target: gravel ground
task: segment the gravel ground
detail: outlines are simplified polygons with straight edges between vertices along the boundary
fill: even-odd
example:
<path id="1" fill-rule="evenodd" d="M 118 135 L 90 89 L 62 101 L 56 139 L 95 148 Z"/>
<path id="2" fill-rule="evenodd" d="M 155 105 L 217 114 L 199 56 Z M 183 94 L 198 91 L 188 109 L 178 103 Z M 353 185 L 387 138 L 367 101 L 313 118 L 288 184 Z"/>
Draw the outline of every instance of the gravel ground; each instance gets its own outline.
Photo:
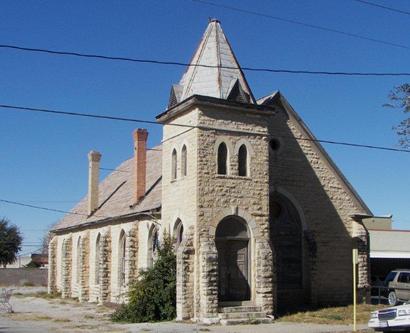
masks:
<path id="1" fill-rule="evenodd" d="M 74 300 L 46 299 L 30 296 L 34 293 L 44 291 L 44 288 L 31 288 L 27 287 L 15 289 L 16 296 L 12 297 L 11 302 L 15 312 L 11 314 L 0 313 L 0 332 L 15 333 L 34 333 L 59 332 L 63 333 L 92 332 L 131 333 L 138 332 L 167 333 L 197 333 L 201 332 L 222 333 L 262 333 L 288 333 L 351 332 L 351 327 L 347 325 L 325 325 L 278 322 L 271 324 L 258 325 L 220 326 L 206 326 L 187 323 L 164 322 L 160 323 L 128 324 L 115 324 L 110 321 L 109 317 L 112 310 L 105 307 L 87 303 L 80 304 Z M 366 330 L 366 325 L 362 325 L 358 327 Z"/>

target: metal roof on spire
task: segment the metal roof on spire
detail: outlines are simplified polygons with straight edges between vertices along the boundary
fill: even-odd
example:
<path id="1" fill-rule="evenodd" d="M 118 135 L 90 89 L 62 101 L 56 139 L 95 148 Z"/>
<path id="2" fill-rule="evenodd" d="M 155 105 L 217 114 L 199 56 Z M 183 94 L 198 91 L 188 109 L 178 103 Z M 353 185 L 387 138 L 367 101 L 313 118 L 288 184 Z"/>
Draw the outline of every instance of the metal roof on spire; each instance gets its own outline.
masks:
<path id="1" fill-rule="evenodd" d="M 183 101 L 193 95 L 200 95 L 229 100 L 233 100 L 246 103 L 256 104 L 255 99 L 231 47 L 221 27 L 220 22 L 216 19 L 210 19 L 208 26 L 196 51 L 187 69 L 180 82 L 172 87 L 168 108 Z M 210 67 L 201 67 L 203 66 L 212 66 Z"/>

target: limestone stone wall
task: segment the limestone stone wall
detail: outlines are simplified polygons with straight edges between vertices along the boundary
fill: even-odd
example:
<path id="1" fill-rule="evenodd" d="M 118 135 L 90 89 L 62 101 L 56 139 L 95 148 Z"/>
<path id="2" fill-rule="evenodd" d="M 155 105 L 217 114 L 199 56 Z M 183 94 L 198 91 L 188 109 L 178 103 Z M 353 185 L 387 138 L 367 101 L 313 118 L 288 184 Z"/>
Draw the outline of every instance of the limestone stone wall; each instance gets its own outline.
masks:
<path id="1" fill-rule="evenodd" d="M 67 298 L 71 297 L 72 269 L 72 238 L 70 234 L 69 236 L 64 238 L 63 246 L 62 248 L 63 252 L 62 257 L 62 298 Z"/>
<path id="2" fill-rule="evenodd" d="M 178 219 L 181 220 L 185 234 L 191 227 L 193 231 L 192 242 L 192 250 L 195 254 L 189 256 L 189 270 L 192 270 L 192 286 L 193 300 L 192 304 L 193 318 L 197 318 L 199 314 L 199 271 L 198 242 L 196 227 L 198 218 L 198 196 L 202 194 L 197 186 L 198 182 L 198 129 L 194 128 L 188 129 L 184 127 L 170 126 L 166 124 L 163 128 L 162 161 L 162 204 L 161 213 L 162 233 L 166 232 L 174 237 L 174 228 Z M 177 118 L 170 120 L 170 124 L 179 123 L 177 124 L 198 125 L 199 112 L 196 108 L 187 113 L 181 115 Z M 184 176 L 181 171 L 181 152 L 184 145 L 187 147 L 187 174 Z M 172 166 L 172 153 L 175 148 L 177 152 L 177 177 L 174 181 L 171 176 Z M 182 304 L 178 304 L 178 318 L 185 316 L 192 310 L 187 308 Z M 140 248 L 145 249 L 145 239 L 140 239 Z M 184 295 L 189 298 L 191 296 Z"/>
<path id="3" fill-rule="evenodd" d="M 275 272 L 272 248 L 269 241 L 257 240 L 256 243 L 256 271 L 255 302 L 261 305 L 263 310 L 268 314 L 275 313 L 277 310 L 276 293 L 277 295 Z"/>
<path id="4" fill-rule="evenodd" d="M 80 286 L 80 281 L 79 276 L 81 269 L 82 264 L 78 262 L 81 258 L 81 233 L 71 233 L 72 245 L 71 268 L 72 276 L 70 280 L 71 286 L 71 293 L 70 297 L 77 298 L 79 297 L 81 287 Z"/>
<path id="5" fill-rule="evenodd" d="M 81 240 L 81 252 L 80 257 L 81 255 L 80 263 L 81 261 L 81 267 L 79 267 L 79 279 L 80 287 L 79 291 L 78 296 L 80 302 L 89 301 L 89 275 L 90 241 L 89 232 L 87 231 L 83 233 Z"/>
<path id="6" fill-rule="evenodd" d="M 148 232 L 144 232 L 144 225 L 152 222 L 146 221 L 132 221 L 121 223 L 114 223 L 110 226 L 95 226 L 88 229 L 61 234 L 54 237 L 49 246 L 50 269 L 49 280 L 49 292 L 60 291 L 67 297 L 75 297 L 81 301 L 98 302 L 108 302 L 121 303 L 127 301 L 125 294 L 128 289 L 128 285 L 138 277 L 139 270 L 147 267 L 139 261 L 139 244 L 140 236 L 144 239 L 148 237 Z M 119 252 L 119 236 L 123 230 L 126 236 L 125 267 L 126 278 L 125 285 L 120 286 L 119 273 L 120 263 Z M 101 247 L 100 263 L 96 263 L 96 243 L 98 235 L 100 235 Z M 99 281 L 96 280 L 96 272 L 99 268 Z"/>
<path id="7" fill-rule="evenodd" d="M 218 253 L 214 241 L 205 239 L 200 241 L 199 258 L 200 265 L 199 270 L 199 298 L 200 310 L 199 317 L 203 323 L 214 323 L 218 322 L 218 315 L 217 317 L 218 309 Z"/>
<path id="8" fill-rule="evenodd" d="M 310 272 L 304 272 L 310 275 L 311 287 L 311 300 L 314 304 L 321 305 L 347 303 L 351 302 L 352 270 L 352 227 L 354 222 L 350 215 L 357 213 L 366 213 L 359 203 L 344 184 L 341 178 L 324 158 L 313 142 L 309 141 L 304 131 L 292 116 L 288 117 L 283 113 L 279 113 L 269 124 L 269 134 L 278 139 L 281 146 L 278 151 L 270 150 L 270 193 L 277 191 L 288 197 L 299 210 L 305 230 L 305 238 L 310 244 L 314 244 L 315 250 L 310 252 Z"/>
<path id="9" fill-rule="evenodd" d="M 191 226 L 195 226 L 197 218 L 197 198 L 198 194 L 197 183 L 197 129 L 189 129 L 182 127 L 165 125 L 163 131 L 162 158 L 162 209 L 161 213 L 162 227 L 163 232 L 167 231 L 171 236 L 175 223 L 179 218 L 181 221 L 186 231 Z M 190 125 L 196 125 L 198 121 L 198 113 L 194 109 L 192 112 L 182 115 L 176 119 L 170 121 L 170 124 L 176 123 Z M 182 173 L 181 153 L 184 145 L 187 149 L 187 173 L 185 177 Z M 171 176 L 172 166 L 172 153 L 175 148 L 177 155 L 177 178 L 173 180 Z"/>
<path id="10" fill-rule="evenodd" d="M 216 316 L 218 300 L 217 255 L 214 239 L 216 227 L 223 218 L 230 215 L 236 215 L 241 217 L 247 222 L 250 232 L 253 253 L 250 254 L 250 281 L 252 300 L 255 304 L 263 307 L 267 312 L 271 313 L 273 309 L 272 277 L 271 252 L 269 244 L 269 185 L 268 154 L 266 116 L 238 111 L 213 108 L 215 109 L 201 109 L 199 120 L 200 126 L 219 128 L 215 130 L 201 130 L 198 135 L 198 192 L 202 195 L 198 196 L 198 236 L 200 240 L 200 294 L 201 302 L 200 317 L 211 318 Z M 229 162 L 228 175 L 217 175 L 217 150 L 220 142 L 224 142 L 228 149 Z M 246 144 L 248 152 L 249 166 L 249 176 L 238 176 L 238 149 L 241 144 Z M 223 127 L 237 132 L 223 131 Z"/>
<path id="11" fill-rule="evenodd" d="M 138 235 L 139 233 L 139 226 L 140 225 L 136 224 L 128 231 L 127 236 L 126 251 L 125 255 L 126 259 L 126 264 L 125 271 L 126 276 L 125 278 L 127 286 L 132 283 L 137 279 L 138 275 L 139 265 L 138 261 L 139 243 Z"/>
<path id="12" fill-rule="evenodd" d="M 195 261 L 194 234 L 194 227 L 192 226 L 185 232 L 184 239 L 177 249 L 176 251 L 177 259 L 177 288 L 176 292 L 177 296 L 177 320 L 187 320 L 194 317 L 194 265 Z"/>
<path id="13" fill-rule="evenodd" d="M 138 229 L 139 223 L 133 222 L 123 223 L 111 226 L 110 232 L 112 241 L 111 248 L 111 269 L 110 267 L 111 275 L 110 279 L 111 297 L 111 302 L 120 303 L 127 301 L 127 296 L 128 286 L 131 281 L 136 278 L 138 271 Z M 120 244 L 121 236 L 124 232 L 125 238 L 125 259 L 124 263 L 121 263 L 121 253 Z M 123 284 L 121 278 L 121 272 L 120 271 L 123 264 L 126 266 L 124 267 L 125 273 L 125 280 Z"/>
<path id="14" fill-rule="evenodd" d="M 49 244 L 48 261 L 49 265 L 48 274 L 48 293 L 53 293 L 57 292 L 57 236 L 55 236 L 50 240 Z"/>
<path id="15" fill-rule="evenodd" d="M 101 243 L 100 269 L 100 293 L 99 302 L 102 303 L 111 301 L 110 296 L 111 298 L 111 264 L 112 260 L 111 253 L 112 249 L 111 238 L 111 234 L 109 230 L 102 234 Z"/>

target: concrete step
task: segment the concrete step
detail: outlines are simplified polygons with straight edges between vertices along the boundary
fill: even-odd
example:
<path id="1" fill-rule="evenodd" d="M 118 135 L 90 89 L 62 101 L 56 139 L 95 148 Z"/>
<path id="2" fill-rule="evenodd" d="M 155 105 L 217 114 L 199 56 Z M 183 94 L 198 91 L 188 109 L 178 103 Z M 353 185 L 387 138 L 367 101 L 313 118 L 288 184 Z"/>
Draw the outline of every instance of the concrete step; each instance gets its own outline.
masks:
<path id="1" fill-rule="evenodd" d="M 220 324 L 225 326 L 232 325 L 238 325 L 257 324 L 268 324 L 273 322 L 273 320 L 269 318 L 259 318 L 255 319 L 222 319 L 220 320 Z"/>
<path id="2" fill-rule="evenodd" d="M 233 307 L 223 307 L 219 309 L 219 312 L 222 313 L 229 313 L 240 312 L 244 313 L 249 312 L 262 312 L 262 308 L 259 306 L 237 306 Z"/>
<path id="3" fill-rule="evenodd" d="M 263 312 L 229 312 L 227 313 L 220 313 L 218 314 L 219 318 L 224 319 L 255 319 L 266 318 L 266 314 Z"/>

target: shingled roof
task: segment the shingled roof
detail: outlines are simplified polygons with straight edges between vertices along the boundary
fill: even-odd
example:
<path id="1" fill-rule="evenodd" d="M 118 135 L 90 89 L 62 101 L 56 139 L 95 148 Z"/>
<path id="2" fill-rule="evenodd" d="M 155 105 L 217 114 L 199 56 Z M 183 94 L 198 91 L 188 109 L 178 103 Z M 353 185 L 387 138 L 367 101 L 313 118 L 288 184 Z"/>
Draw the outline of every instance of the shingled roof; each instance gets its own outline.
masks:
<path id="1" fill-rule="evenodd" d="M 132 158 L 125 161 L 121 164 L 99 184 L 99 197 L 100 207 L 90 216 L 88 216 L 87 207 L 88 196 L 86 196 L 66 215 L 54 226 L 53 231 L 76 227 L 84 224 L 97 223 L 104 220 L 160 208 L 161 204 L 161 189 L 162 157 L 161 146 L 157 146 L 152 150 L 147 151 L 146 193 L 143 199 L 135 206 L 134 185 L 134 159 Z"/>
<path id="2" fill-rule="evenodd" d="M 213 19 L 209 23 L 207 28 L 195 53 L 187 69 L 179 83 L 172 86 L 171 91 L 168 108 L 170 108 L 194 95 L 208 96 L 228 100 L 239 101 L 245 103 L 256 104 L 256 101 L 248 84 L 244 74 L 218 20 Z"/>

